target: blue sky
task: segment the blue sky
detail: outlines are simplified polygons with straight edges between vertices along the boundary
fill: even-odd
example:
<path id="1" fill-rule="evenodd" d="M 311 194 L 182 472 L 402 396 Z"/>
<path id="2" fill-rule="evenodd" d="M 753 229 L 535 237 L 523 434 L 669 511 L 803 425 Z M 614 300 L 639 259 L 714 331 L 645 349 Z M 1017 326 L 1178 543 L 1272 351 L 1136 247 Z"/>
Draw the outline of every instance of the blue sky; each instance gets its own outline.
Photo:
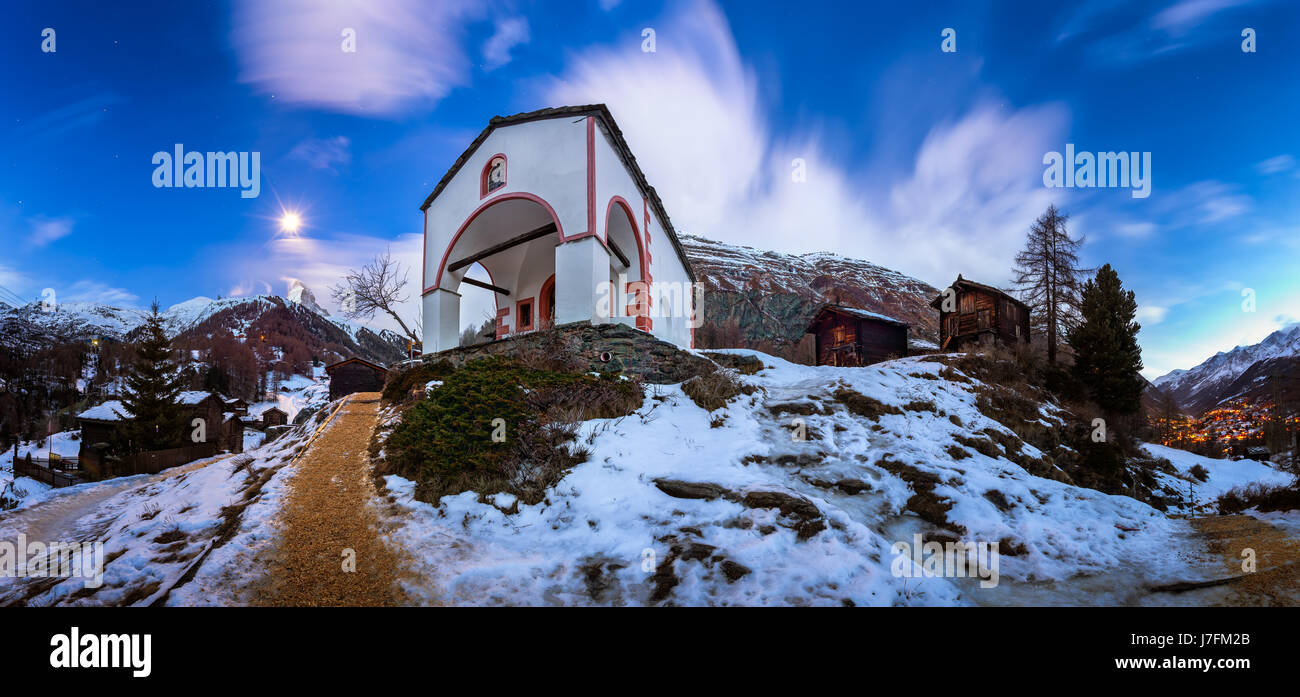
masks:
<path id="1" fill-rule="evenodd" d="M 386 248 L 411 265 L 418 285 L 420 202 L 490 116 L 567 103 L 607 102 L 680 231 L 787 252 L 829 250 L 878 262 L 942 287 L 958 274 L 1002 285 L 1029 223 L 1052 201 L 1070 214 L 1090 266 L 1110 262 L 1138 295 L 1148 376 L 1194 365 L 1217 351 L 1257 341 L 1300 314 L 1300 4 L 1241 0 L 1037 2 L 826 3 L 591 0 L 568 2 L 449 1 L 140 3 L 140 7 L 48 0 L 7 4 L 0 34 L 0 285 L 27 299 L 53 287 L 59 299 L 169 305 L 199 295 L 281 294 L 298 278 L 323 300 L 341 272 Z M 1152 195 L 1136 200 L 1127 189 L 1045 189 L 1042 157 L 1070 142 L 1079 150 L 1152 152 Z M 180 143 L 197 151 L 260 151 L 261 196 L 245 200 L 236 189 L 155 189 L 151 157 Z M 276 221 L 283 209 L 301 210 L 307 226 L 297 240 L 278 234 Z M 340 51 L 344 27 L 356 30 L 357 52 Z M 956 53 L 941 51 L 943 29 L 956 31 Z M 55 29 L 56 52 L 40 51 L 45 27 Z M 1242 52 L 1244 28 L 1255 30 L 1257 52 Z M 796 158 L 806 166 L 807 181 L 791 181 Z M 1243 289 L 1254 291 L 1255 312 L 1243 312 Z M 654 30 L 655 51 L 643 51 L 646 28 Z"/>

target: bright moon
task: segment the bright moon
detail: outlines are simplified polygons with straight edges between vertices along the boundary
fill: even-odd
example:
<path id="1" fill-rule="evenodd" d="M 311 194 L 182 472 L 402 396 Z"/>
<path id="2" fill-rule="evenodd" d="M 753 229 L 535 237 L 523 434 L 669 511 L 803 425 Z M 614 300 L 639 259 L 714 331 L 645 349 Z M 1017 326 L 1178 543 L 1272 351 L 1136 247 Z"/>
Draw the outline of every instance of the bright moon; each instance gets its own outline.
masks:
<path id="1" fill-rule="evenodd" d="M 285 212 L 280 219 L 280 226 L 283 231 L 291 233 L 295 233 L 301 228 L 301 218 L 297 213 L 291 212 Z"/>

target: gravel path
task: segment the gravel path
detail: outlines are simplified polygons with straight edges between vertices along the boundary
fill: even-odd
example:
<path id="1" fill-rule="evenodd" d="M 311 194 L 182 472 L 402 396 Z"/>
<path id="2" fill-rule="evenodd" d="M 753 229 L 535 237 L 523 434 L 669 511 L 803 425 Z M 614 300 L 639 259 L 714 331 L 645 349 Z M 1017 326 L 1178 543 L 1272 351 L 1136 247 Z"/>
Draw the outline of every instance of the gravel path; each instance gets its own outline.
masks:
<path id="1" fill-rule="evenodd" d="M 1232 592 L 1226 603 L 1236 606 L 1294 606 L 1300 603 L 1300 542 L 1290 534 L 1268 523 L 1247 515 L 1226 515 L 1195 519 L 1192 523 L 1200 536 L 1207 541 L 1211 553 L 1222 560 L 1222 572 L 1225 577 L 1237 579 L 1229 586 Z M 1250 550 L 1256 560 L 1256 571 L 1249 573 L 1242 567 L 1244 550 Z"/>
<path id="2" fill-rule="evenodd" d="M 280 542 L 271 560 L 265 587 L 257 596 L 257 604 L 279 606 L 389 606 L 402 602 L 396 582 L 400 565 L 398 556 L 380 539 L 367 449 L 377 420 L 379 393 L 357 393 L 341 408 L 297 464 L 279 520 Z M 345 569 L 351 557 L 353 571 Z"/>

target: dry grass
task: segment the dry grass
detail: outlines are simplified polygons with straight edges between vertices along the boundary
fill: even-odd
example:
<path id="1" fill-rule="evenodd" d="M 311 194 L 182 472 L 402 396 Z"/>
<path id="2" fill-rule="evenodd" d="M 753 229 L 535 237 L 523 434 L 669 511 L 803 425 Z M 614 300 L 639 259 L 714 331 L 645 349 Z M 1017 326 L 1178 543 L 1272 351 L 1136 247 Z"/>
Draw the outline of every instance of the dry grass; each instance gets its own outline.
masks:
<path id="1" fill-rule="evenodd" d="M 682 390 L 694 403 L 707 411 L 712 411 L 724 407 L 728 401 L 738 396 L 753 394 L 757 388 L 742 382 L 737 377 L 735 372 L 729 369 L 722 368 L 706 374 L 694 377 L 682 383 Z"/>

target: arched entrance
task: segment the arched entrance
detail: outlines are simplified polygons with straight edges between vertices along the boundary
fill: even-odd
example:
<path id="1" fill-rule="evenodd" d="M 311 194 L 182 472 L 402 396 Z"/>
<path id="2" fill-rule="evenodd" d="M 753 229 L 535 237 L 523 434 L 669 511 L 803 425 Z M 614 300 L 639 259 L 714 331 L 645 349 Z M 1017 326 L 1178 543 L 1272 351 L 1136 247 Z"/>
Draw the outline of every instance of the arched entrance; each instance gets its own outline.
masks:
<path id="1" fill-rule="evenodd" d="M 649 303 L 648 280 L 644 270 L 646 260 L 642 238 L 630 205 L 622 197 L 614 196 L 607 206 L 605 230 L 606 244 L 609 250 L 609 272 L 611 287 L 611 298 L 616 298 L 625 293 L 627 303 L 613 303 L 613 319 L 628 318 L 637 317 L 635 327 L 647 329 L 649 322 Z"/>
<path id="2" fill-rule="evenodd" d="M 563 238 L 562 230 L 551 206 L 539 197 L 524 192 L 498 195 L 474 211 L 459 228 L 442 256 L 431 287 L 425 289 L 424 310 L 426 321 L 436 321 L 439 350 L 457 345 L 460 332 L 460 287 L 467 284 L 496 293 L 497 339 L 519 331 L 529 331 L 537 327 L 535 299 L 544 283 L 555 275 L 555 248 Z M 485 269 L 492 281 L 485 282 L 466 275 L 476 265 Z M 529 317 L 519 316 L 526 311 Z"/>

